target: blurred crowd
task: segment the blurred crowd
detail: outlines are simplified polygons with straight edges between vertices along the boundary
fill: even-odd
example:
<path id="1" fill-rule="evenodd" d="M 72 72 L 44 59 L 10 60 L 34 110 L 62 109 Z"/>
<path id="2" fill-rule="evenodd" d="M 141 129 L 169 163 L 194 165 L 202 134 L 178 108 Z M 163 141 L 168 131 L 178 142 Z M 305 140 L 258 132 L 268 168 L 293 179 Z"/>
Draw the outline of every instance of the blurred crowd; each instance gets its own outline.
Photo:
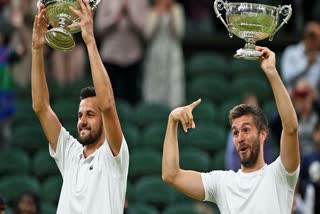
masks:
<path id="1" fill-rule="evenodd" d="M 159 103 L 172 108 L 185 104 L 187 100 L 186 79 L 186 58 L 183 51 L 184 36 L 196 36 L 197 32 L 206 33 L 225 32 L 224 27 L 213 13 L 212 7 L 213 1 L 201 0 L 102 0 L 95 13 L 95 31 L 102 59 L 110 77 L 116 98 L 124 100 L 134 106 L 142 102 Z M 320 17 L 318 13 L 320 6 L 320 0 L 306 1 L 299 0 L 289 1 L 272 1 L 278 4 L 292 4 L 294 15 L 288 26 L 283 31 L 288 34 L 296 35 L 300 40 L 295 44 L 291 44 L 283 50 L 278 69 L 291 95 L 299 120 L 299 134 L 301 149 L 301 172 L 293 213 L 320 213 L 320 71 Z M 11 122 L 16 110 L 16 89 L 30 90 L 31 50 L 31 40 L 33 19 L 37 9 L 36 6 L 37 0 L 0 0 L 0 136 L 0 148 L 10 147 L 9 142 L 11 134 Z M 86 59 L 86 50 L 80 35 L 75 34 L 74 38 L 76 42 L 76 46 L 73 50 L 66 52 L 59 51 L 47 48 L 45 55 L 52 60 L 47 66 L 48 74 L 54 83 L 63 88 L 86 78 L 88 66 Z M 235 170 L 239 169 L 239 161 L 231 140 L 226 143 L 226 169 Z M 281 131 L 281 124 L 277 112 L 273 112 L 270 122 L 271 141 L 279 142 Z M 252 94 L 243 94 L 241 102 L 259 104 L 264 101 Z M 30 196 L 37 204 L 39 199 L 31 193 L 27 193 L 20 198 L 19 206 Z M 270 147 L 266 153 L 266 160 L 270 163 L 274 158 Z M 6 205 L 0 201 L 0 211 Z M 265 3 L 269 1 L 248 1 Z M 189 34 L 192 28 L 194 35 Z M 40 209 L 35 205 L 34 209 Z"/>

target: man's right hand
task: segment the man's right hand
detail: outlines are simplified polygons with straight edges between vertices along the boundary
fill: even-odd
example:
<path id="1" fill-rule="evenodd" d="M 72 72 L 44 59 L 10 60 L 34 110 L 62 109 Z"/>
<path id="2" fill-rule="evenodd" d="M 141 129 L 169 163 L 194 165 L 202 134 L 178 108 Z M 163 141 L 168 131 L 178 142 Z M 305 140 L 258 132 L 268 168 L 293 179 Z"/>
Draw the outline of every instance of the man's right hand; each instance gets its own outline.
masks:
<path id="1" fill-rule="evenodd" d="M 35 50 L 43 48 L 43 47 L 45 43 L 45 33 L 48 31 L 47 26 L 45 19 L 46 12 L 43 4 L 40 4 L 40 7 L 37 15 L 35 16 L 33 28 L 32 43 L 32 48 Z"/>
<path id="2" fill-rule="evenodd" d="M 186 133 L 189 128 L 195 128 L 195 124 L 193 118 L 192 112 L 194 108 L 200 104 L 201 100 L 202 99 L 198 99 L 198 100 L 186 106 L 180 107 L 177 108 L 172 111 L 169 116 L 169 119 L 173 120 L 175 122 L 181 122 L 184 130 Z"/>

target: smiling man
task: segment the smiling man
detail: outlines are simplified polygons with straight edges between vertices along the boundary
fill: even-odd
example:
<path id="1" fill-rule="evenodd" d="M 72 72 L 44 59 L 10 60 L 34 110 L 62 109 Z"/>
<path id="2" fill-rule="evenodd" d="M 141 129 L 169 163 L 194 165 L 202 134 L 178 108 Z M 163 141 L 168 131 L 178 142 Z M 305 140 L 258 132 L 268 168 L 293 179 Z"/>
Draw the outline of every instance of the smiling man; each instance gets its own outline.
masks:
<path id="1" fill-rule="evenodd" d="M 186 133 L 189 128 L 195 128 L 192 112 L 195 107 L 200 104 L 201 100 L 196 101 L 189 105 L 177 108 L 172 111 L 169 116 L 167 130 L 164 142 L 163 155 L 162 177 L 164 181 L 172 185 L 183 193 L 194 199 L 210 201 L 216 203 L 221 213 L 226 214 L 234 214 L 238 213 L 245 214 L 257 213 L 262 214 L 290 214 L 292 206 L 295 188 L 299 174 L 300 158 L 298 136 L 298 124 L 296 114 L 288 93 L 281 80 L 275 66 L 275 53 L 264 47 L 257 47 L 256 49 L 261 52 L 260 61 L 260 65 L 271 85 L 279 114 L 281 118 L 283 128 L 280 145 L 280 155 L 273 163 L 267 165 L 264 160 L 264 146 L 267 136 L 267 120 L 261 110 L 258 106 L 242 104 L 234 107 L 230 112 L 229 119 L 233 136 L 234 145 L 240 157 L 241 167 L 237 172 L 231 171 L 221 171 L 215 170 L 208 173 L 202 173 L 190 170 L 184 170 L 179 167 L 179 156 L 177 130 L 180 121 Z"/>
<path id="2" fill-rule="evenodd" d="M 49 93 L 45 75 L 44 64 L 44 47 L 45 41 L 44 36 L 47 31 L 47 27 L 44 20 L 45 10 L 44 5 L 41 5 L 38 13 L 35 17 L 33 29 L 32 46 L 32 94 L 33 108 L 41 124 L 49 143 L 50 155 L 54 158 L 63 178 L 63 183 L 57 210 L 56 214 L 122 214 L 124 208 L 126 187 L 129 162 L 129 157 L 128 148 L 122 132 L 116 109 L 114 97 L 112 88 L 108 74 L 102 63 L 97 47 L 93 31 L 93 25 L 92 10 L 87 0 L 77 0 L 80 5 L 79 11 L 71 7 L 69 8 L 82 20 L 78 23 L 75 23 L 69 26 L 70 28 L 77 27 L 81 28 L 82 37 L 86 45 L 90 63 L 92 76 L 94 87 L 88 87 L 81 90 L 77 124 L 78 134 L 78 140 L 73 137 L 69 133 L 61 124 L 57 116 L 51 108 L 49 100 Z"/>

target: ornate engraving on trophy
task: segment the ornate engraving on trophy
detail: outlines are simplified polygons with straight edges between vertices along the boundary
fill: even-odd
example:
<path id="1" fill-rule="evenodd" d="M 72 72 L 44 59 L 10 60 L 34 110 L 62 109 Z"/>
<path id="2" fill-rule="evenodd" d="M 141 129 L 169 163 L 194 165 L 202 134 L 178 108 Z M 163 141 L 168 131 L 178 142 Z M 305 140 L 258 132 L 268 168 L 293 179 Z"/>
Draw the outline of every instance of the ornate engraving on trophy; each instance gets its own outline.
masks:
<path id="1" fill-rule="evenodd" d="M 265 14 L 260 14 L 244 13 L 246 14 L 236 15 L 231 15 L 227 18 L 229 18 L 228 22 L 230 23 L 230 28 L 234 34 L 240 38 L 254 37 L 257 40 L 261 40 L 266 38 L 274 31 L 276 24 L 275 19 L 273 16 Z"/>

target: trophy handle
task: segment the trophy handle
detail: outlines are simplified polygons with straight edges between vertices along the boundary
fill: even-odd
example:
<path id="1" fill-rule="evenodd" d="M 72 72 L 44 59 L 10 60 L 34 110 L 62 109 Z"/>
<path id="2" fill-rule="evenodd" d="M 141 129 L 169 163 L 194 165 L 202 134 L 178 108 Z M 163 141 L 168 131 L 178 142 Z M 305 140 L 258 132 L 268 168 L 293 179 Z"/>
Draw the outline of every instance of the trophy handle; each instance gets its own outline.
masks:
<path id="1" fill-rule="evenodd" d="M 279 25 L 269 37 L 269 41 L 272 41 L 275 34 L 283 25 L 288 23 L 288 21 L 290 18 L 292 14 L 292 10 L 291 5 L 284 5 L 283 7 L 279 6 L 279 14 L 283 14 L 281 15 L 286 16 L 283 20 L 281 24 Z"/>
<path id="2" fill-rule="evenodd" d="M 215 0 L 214 3 L 213 7 L 215 12 L 217 16 L 217 18 L 219 18 L 225 26 L 227 29 L 229 33 L 229 36 L 232 37 L 233 35 L 233 34 L 229 28 L 229 27 L 222 17 L 222 14 L 218 11 L 221 10 L 226 9 L 227 5 L 227 1 L 219 0 Z"/>

